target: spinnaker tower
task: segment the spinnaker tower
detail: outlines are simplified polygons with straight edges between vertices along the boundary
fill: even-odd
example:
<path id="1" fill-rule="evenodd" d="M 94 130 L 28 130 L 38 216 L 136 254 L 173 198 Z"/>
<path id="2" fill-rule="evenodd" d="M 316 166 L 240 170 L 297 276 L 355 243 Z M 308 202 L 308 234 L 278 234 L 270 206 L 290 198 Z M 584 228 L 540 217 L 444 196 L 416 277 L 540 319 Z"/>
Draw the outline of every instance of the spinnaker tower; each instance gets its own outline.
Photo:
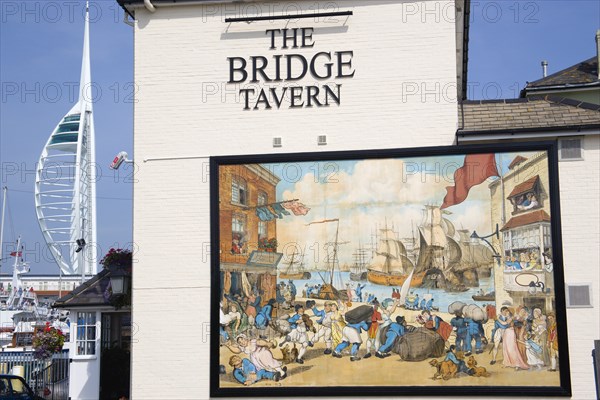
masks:
<path id="1" fill-rule="evenodd" d="M 95 275 L 97 270 L 96 231 L 95 143 L 90 64 L 89 25 L 89 5 L 86 1 L 83 53 L 78 101 L 59 122 L 50 135 L 40 156 L 36 172 L 35 193 L 35 205 L 38 222 L 45 240 L 62 274 L 86 276 Z"/>

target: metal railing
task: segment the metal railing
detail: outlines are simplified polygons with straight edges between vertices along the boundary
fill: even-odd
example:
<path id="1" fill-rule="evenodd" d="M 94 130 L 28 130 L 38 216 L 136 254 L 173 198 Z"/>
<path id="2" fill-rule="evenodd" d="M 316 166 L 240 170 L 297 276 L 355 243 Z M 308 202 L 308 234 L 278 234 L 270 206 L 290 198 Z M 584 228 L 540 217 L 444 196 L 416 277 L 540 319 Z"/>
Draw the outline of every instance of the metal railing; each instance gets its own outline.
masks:
<path id="1" fill-rule="evenodd" d="M 70 362 L 68 349 L 54 354 L 51 359 L 45 360 L 39 360 L 34 358 L 32 352 L 0 352 L 0 373 L 7 374 L 17 374 L 22 376 L 37 395 L 48 400 L 67 400 L 69 389 L 69 366 Z"/>

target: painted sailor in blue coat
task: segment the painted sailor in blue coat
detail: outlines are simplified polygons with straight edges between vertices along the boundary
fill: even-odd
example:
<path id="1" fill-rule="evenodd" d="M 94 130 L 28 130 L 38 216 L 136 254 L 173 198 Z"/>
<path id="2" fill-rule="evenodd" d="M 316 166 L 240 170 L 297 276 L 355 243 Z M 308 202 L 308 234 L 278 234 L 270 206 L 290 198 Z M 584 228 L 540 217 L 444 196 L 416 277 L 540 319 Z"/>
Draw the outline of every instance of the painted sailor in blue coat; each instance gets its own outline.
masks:
<path id="1" fill-rule="evenodd" d="M 368 331 L 370 324 L 370 320 L 369 323 L 362 321 L 360 322 L 346 325 L 342 330 L 342 342 L 333 350 L 332 356 L 337 358 L 341 358 L 342 356 L 341 352 L 351 344 L 352 344 L 351 351 L 351 361 L 357 361 L 361 359 L 358 355 L 358 351 L 362 342 L 362 339 L 360 335 L 362 331 Z"/>
<path id="2" fill-rule="evenodd" d="M 241 357 L 235 355 L 230 358 L 229 364 L 234 368 L 233 373 L 234 378 L 239 382 L 247 386 L 264 379 L 279 381 L 282 375 L 278 372 L 271 372 L 263 369 L 259 370 L 257 368 L 250 360 L 246 358 L 242 359 Z"/>
<path id="3" fill-rule="evenodd" d="M 406 322 L 404 316 L 396 316 L 396 322 L 391 323 L 386 334 L 386 339 L 385 343 L 380 346 L 376 353 L 376 357 L 383 358 L 389 356 L 392 348 L 397 338 L 403 336 L 406 332 Z"/>

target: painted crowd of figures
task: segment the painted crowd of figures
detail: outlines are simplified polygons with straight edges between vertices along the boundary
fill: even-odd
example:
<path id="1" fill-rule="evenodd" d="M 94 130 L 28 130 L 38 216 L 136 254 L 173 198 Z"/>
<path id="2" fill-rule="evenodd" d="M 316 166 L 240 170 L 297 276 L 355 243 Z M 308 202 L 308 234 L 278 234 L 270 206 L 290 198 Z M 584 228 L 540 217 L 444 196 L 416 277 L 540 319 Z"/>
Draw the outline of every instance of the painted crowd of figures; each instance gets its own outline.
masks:
<path id="1" fill-rule="evenodd" d="M 498 362 L 515 370 L 540 369 L 547 366 L 548 371 L 557 371 L 557 351 L 556 320 L 553 314 L 544 315 L 539 307 L 532 310 L 522 306 L 516 308 L 502 307 L 497 316 L 495 306 L 487 305 L 484 310 L 473 304 L 452 304 L 448 310 L 453 316 L 448 322 L 428 308 L 422 309 L 410 324 L 403 315 L 397 315 L 402 306 L 399 299 L 387 298 L 380 303 L 377 299 L 353 307 L 341 301 L 326 301 L 319 306 L 314 300 L 296 301 L 295 285 L 279 282 L 278 297 L 264 302 L 259 291 L 255 289 L 247 296 L 239 293 L 224 295 L 221 303 L 220 324 L 221 344 L 233 353 L 226 362 L 230 365 L 234 380 L 241 384 L 250 385 L 263 380 L 280 381 L 288 376 L 287 363 L 304 364 L 307 350 L 320 342 L 325 346 L 320 356 L 312 352 L 310 358 L 319 357 L 347 358 L 352 363 L 371 357 L 386 358 L 396 354 L 404 361 L 422 361 L 427 359 L 436 370 L 433 378 L 447 379 L 463 376 L 491 376 L 484 367 L 479 366 L 476 357 L 488 349 L 492 354 L 492 365 Z M 276 357 L 273 353 L 278 347 L 283 357 Z M 226 373 L 227 368 L 222 364 L 221 372 Z"/>

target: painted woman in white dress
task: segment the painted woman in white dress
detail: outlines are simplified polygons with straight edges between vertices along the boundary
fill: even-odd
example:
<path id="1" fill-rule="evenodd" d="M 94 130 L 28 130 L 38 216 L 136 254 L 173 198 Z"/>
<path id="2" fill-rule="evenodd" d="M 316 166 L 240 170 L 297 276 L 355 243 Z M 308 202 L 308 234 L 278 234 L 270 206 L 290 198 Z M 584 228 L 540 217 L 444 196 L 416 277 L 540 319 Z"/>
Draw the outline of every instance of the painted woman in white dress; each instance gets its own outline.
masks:
<path id="1" fill-rule="evenodd" d="M 280 372 L 282 379 L 286 374 L 287 368 L 282 367 L 282 363 L 276 359 L 274 357 L 270 349 L 275 347 L 275 345 L 267 341 L 260 339 L 248 339 L 244 334 L 237 336 L 236 341 L 237 345 L 227 345 L 227 348 L 235 354 L 244 353 L 250 357 L 250 361 L 256 366 L 258 370 L 264 369 L 269 372 Z"/>

